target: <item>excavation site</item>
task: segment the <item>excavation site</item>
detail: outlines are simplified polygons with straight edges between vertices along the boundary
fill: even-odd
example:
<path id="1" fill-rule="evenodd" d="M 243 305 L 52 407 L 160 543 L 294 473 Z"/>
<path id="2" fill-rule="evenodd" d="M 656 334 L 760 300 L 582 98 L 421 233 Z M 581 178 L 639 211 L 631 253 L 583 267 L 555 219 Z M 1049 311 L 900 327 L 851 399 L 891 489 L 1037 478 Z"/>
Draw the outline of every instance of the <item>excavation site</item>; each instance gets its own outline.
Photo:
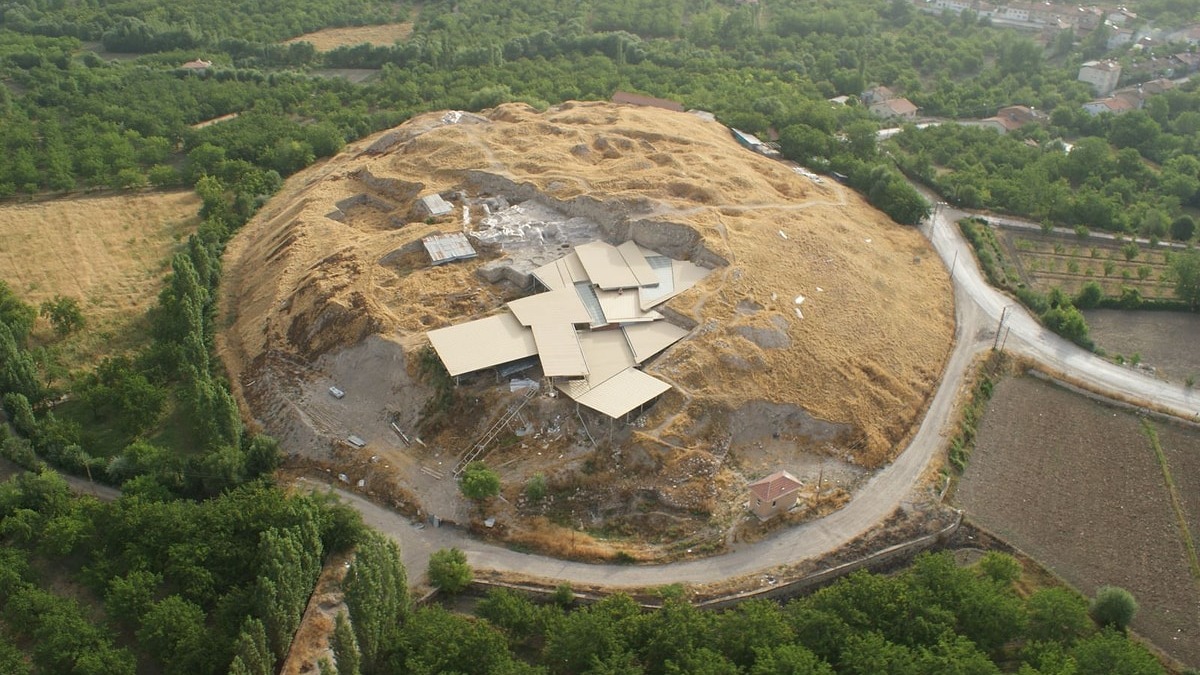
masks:
<path id="1" fill-rule="evenodd" d="M 454 111 L 427 114 L 347 147 L 340 155 L 299 173 L 239 232 L 225 253 L 218 347 L 247 422 L 279 439 L 294 473 L 319 476 L 409 514 L 418 528 L 454 524 L 525 550 L 583 560 L 661 561 L 714 554 L 840 508 L 901 451 L 936 387 L 953 340 L 953 300 L 947 272 L 918 230 L 893 223 L 849 188 L 774 157 L 768 146 L 701 113 L 607 103 L 567 103 L 541 111 L 511 103 L 478 114 Z M 464 496 L 460 480 L 477 461 L 500 477 L 500 493 L 480 500 Z"/>

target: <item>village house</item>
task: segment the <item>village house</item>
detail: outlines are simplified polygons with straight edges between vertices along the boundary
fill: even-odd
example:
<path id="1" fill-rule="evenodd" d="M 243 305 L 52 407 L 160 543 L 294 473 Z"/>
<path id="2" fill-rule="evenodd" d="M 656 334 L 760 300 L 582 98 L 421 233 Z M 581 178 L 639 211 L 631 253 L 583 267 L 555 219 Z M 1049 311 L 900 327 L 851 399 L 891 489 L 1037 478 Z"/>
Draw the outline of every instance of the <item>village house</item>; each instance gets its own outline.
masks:
<path id="1" fill-rule="evenodd" d="M 785 512 L 796 504 L 802 484 L 795 476 L 786 471 L 782 470 L 749 484 L 748 489 L 750 493 L 750 510 L 761 520 L 767 520 L 781 512 Z"/>
<path id="2" fill-rule="evenodd" d="M 917 106 L 905 98 L 893 98 L 885 101 L 880 101 L 870 105 L 869 110 L 872 115 L 878 118 L 883 119 L 899 118 L 904 119 L 916 119 L 918 110 Z"/>
<path id="3" fill-rule="evenodd" d="M 1028 124 L 1040 124 L 1048 121 L 1046 115 L 1030 107 L 1022 105 L 1013 105 L 1000 108 L 995 116 L 977 121 L 964 123 L 970 125 L 993 129 L 1001 134 L 1006 134 Z"/>
<path id="4" fill-rule="evenodd" d="M 1097 96 L 1106 96 L 1116 89 L 1121 73 L 1121 66 L 1118 62 L 1111 60 L 1104 60 L 1100 61 L 1089 61 L 1082 64 L 1078 74 L 1077 80 L 1091 84 Z"/>
<path id="5" fill-rule="evenodd" d="M 206 72 L 213 65 L 211 61 L 198 59 L 184 63 L 180 67 L 181 69 L 193 72 L 202 73 Z"/>
<path id="6" fill-rule="evenodd" d="M 1083 109 L 1091 115 L 1096 116 L 1105 113 L 1109 113 L 1115 115 L 1120 115 L 1130 111 L 1138 109 L 1137 100 L 1127 96 L 1114 96 L 1089 102 L 1082 105 Z"/>

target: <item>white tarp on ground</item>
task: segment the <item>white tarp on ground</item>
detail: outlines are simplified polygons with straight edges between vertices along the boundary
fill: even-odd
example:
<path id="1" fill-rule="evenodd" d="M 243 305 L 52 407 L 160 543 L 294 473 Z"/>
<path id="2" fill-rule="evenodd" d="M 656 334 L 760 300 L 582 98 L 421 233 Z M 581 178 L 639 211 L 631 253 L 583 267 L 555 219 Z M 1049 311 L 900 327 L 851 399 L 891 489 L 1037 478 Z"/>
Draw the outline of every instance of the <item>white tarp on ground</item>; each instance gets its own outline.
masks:
<path id="1" fill-rule="evenodd" d="M 451 377 L 499 365 L 535 355 L 538 351 L 532 332 L 521 324 L 513 314 L 506 312 L 502 314 L 430 331 L 427 335 Z"/>

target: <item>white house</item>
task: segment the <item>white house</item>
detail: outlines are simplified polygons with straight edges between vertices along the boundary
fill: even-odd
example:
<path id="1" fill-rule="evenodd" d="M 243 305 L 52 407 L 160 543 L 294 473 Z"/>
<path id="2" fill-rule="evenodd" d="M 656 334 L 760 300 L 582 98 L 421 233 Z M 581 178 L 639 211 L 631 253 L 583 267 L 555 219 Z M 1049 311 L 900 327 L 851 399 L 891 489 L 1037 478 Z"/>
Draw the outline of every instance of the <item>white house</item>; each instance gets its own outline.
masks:
<path id="1" fill-rule="evenodd" d="M 1106 96 L 1116 88 L 1121 72 L 1121 66 L 1118 62 L 1110 60 L 1084 62 L 1080 68 L 1077 80 L 1091 84 L 1097 96 Z"/>

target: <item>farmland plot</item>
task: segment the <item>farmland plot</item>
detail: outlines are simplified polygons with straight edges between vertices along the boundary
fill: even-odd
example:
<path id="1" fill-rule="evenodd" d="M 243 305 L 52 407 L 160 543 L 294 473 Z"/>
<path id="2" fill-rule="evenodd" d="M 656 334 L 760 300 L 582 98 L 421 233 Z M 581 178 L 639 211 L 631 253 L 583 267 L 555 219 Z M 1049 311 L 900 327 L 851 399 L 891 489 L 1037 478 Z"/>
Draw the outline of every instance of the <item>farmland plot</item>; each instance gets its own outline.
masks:
<path id="1" fill-rule="evenodd" d="M 1145 299 L 1173 299 L 1173 286 L 1163 280 L 1170 254 L 1170 249 L 1097 238 L 1084 239 L 1058 234 L 1046 234 L 1024 230 L 1017 231 L 1000 228 L 997 232 L 1009 258 L 1013 261 L 1024 283 L 1043 293 L 1057 286 L 1069 294 L 1075 294 L 1087 282 L 1096 281 L 1108 296 L 1119 297 L 1123 287 L 1136 288 Z"/>
<path id="2" fill-rule="evenodd" d="M 1166 652 L 1193 667 L 1200 666 L 1200 580 L 1193 578 L 1184 541 L 1183 521 L 1196 528 L 1196 494 L 1200 494 L 1200 467 L 1194 459 L 1200 448 L 1200 432 L 1156 423 L 1168 467 L 1189 514 L 1181 521 L 1173 507 L 1163 469 L 1136 416 L 1027 376 L 1002 381 L 996 388 L 979 430 L 976 446 L 955 497 L 971 519 L 1021 549 L 1089 596 L 1104 584 L 1127 587 L 1142 605 L 1133 627 Z"/>
<path id="3" fill-rule="evenodd" d="M 1190 375 L 1200 381 L 1200 352 L 1196 347 L 1196 336 L 1200 336 L 1200 314 L 1184 312 L 1138 311 L 1096 309 L 1084 311 L 1092 339 L 1110 355 L 1120 354 L 1127 360 L 1137 355 L 1141 363 L 1153 367 L 1157 376 L 1178 383 L 1185 382 Z M 1200 411 L 1200 391 L 1197 391 L 1198 409 Z"/>

